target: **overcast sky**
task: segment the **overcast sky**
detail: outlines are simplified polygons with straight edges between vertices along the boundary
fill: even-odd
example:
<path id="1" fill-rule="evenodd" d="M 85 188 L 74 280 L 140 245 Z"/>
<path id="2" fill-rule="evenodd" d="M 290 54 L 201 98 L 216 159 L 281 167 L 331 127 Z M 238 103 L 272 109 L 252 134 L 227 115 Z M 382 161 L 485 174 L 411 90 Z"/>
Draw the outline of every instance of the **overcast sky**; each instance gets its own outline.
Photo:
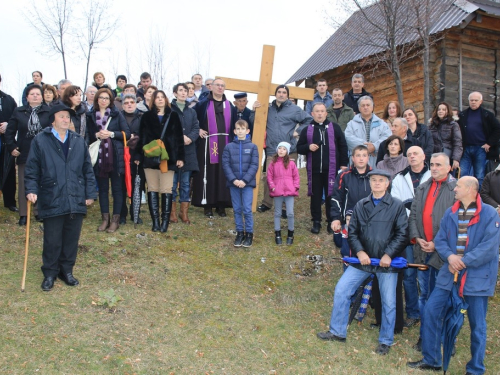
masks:
<path id="1" fill-rule="evenodd" d="M 293 0 L 277 0 L 228 1 L 216 0 L 162 1 L 158 0 L 142 1 L 121 0 L 113 2 L 113 12 L 120 15 L 120 25 L 113 37 L 93 54 L 89 74 L 89 81 L 96 70 L 104 72 L 107 83 L 115 87 L 115 74 L 130 74 L 129 82 L 138 83 L 140 72 L 148 70 L 146 57 L 149 35 L 159 33 L 163 36 L 167 53 L 165 66 L 169 83 L 188 80 L 197 69 L 204 77 L 217 75 L 252 80 L 258 80 L 263 44 L 276 46 L 273 76 L 273 83 L 283 83 L 316 51 L 334 31 L 325 21 L 325 12 L 332 0 L 311 0 L 305 3 Z M 4 0 L 0 14 L 0 72 L 2 76 L 1 89 L 18 99 L 23 88 L 31 79 L 31 71 L 42 70 L 44 83 L 56 83 L 64 77 L 60 55 L 50 58 L 42 53 L 41 40 L 23 17 L 23 10 L 29 7 L 30 2 L 26 0 L 8 1 Z M 74 42 L 70 45 L 76 51 L 68 57 L 68 79 L 83 87 L 85 72 L 84 60 Z M 45 0 L 36 0 L 42 6 Z"/>

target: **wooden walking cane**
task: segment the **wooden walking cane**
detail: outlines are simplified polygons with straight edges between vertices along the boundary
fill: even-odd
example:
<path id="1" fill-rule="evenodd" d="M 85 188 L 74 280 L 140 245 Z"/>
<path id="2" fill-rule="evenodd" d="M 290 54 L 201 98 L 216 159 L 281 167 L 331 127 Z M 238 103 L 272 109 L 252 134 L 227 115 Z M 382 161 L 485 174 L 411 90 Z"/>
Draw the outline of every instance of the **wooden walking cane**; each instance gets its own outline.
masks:
<path id="1" fill-rule="evenodd" d="M 25 282 L 27 270 L 28 250 L 29 246 L 30 224 L 30 219 L 31 203 L 28 199 L 27 204 L 27 218 L 26 231 L 25 252 L 24 266 L 22 280 L 21 291 L 24 292 L 25 288 Z"/>

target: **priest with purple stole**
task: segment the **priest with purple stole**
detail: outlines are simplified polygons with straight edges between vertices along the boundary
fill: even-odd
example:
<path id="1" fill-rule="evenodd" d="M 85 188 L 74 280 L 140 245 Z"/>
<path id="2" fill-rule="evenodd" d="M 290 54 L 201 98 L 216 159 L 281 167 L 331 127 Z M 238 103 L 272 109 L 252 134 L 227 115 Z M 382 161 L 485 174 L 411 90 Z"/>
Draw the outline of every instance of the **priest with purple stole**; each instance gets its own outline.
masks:
<path id="1" fill-rule="evenodd" d="M 225 207 L 231 207 L 231 199 L 230 192 L 226 185 L 226 181 L 222 166 L 222 155 L 224 148 L 234 136 L 232 130 L 236 121 L 236 111 L 234 107 L 225 97 L 225 82 L 221 79 L 215 79 L 212 84 L 212 90 L 205 100 L 198 103 L 194 108 L 197 114 L 200 126 L 200 137 L 197 142 L 197 155 L 200 172 L 193 176 L 193 184 L 192 205 L 199 207 L 203 206 L 205 216 L 212 217 L 214 207 L 221 218 L 226 216 Z"/>
<path id="2" fill-rule="evenodd" d="M 327 113 L 325 103 L 314 103 L 311 114 L 313 118 L 313 122 L 302 130 L 297 146 L 297 152 L 306 156 L 307 160 L 308 194 L 311 198 L 310 204 L 310 208 L 313 224 L 311 232 L 315 234 L 319 234 L 321 227 L 321 209 L 323 197 L 325 196 L 325 204 L 327 223 L 327 229 L 328 233 L 333 233 L 331 228 L 330 205 L 331 197 L 337 174 L 340 169 L 347 169 L 348 163 L 348 149 L 344 134 L 338 124 L 327 121 Z"/>

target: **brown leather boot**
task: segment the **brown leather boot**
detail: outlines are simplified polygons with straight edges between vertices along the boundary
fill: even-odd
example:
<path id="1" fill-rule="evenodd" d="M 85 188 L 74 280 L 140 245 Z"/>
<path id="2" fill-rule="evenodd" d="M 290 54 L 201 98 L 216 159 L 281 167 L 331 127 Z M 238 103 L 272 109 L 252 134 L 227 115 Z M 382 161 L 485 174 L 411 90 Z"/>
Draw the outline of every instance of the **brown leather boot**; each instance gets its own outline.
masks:
<path id="1" fill-rule="evenodd" d="M 178 221 L 177 213 L 176 208 L 176 202 L 172 202 L 172 206 L 170 216 L 170 222 L 177 223 Z M 181 213 L 182 211 L 182 202 L 181 204 Z"/>
<path id="2" fill-rule="evenodd" d="M 102 223 L 97 229 L 97 231 L 101 232 L 105 231 L 108 227 L 110 223 L 110 218 L 109 213 L 104 213 L 106 214 L 102 214 Z"/>
<path id="3" fill-rule="evenodd" d="M 183 223 L 190 224 L 190 219 L 189 221 L 188 214 L 189 202 L 181 202 L 180 205 L 180 213 L 179 215 Z"/>
<path id="4" fill-rule="evenodd" d="M 113 215 L 111 221 L 111 223 L 107 231 L 108 233 L 112 233 L 116 231 L 119 227 L 120 218 L 120 214 L 116 215 Z"/>

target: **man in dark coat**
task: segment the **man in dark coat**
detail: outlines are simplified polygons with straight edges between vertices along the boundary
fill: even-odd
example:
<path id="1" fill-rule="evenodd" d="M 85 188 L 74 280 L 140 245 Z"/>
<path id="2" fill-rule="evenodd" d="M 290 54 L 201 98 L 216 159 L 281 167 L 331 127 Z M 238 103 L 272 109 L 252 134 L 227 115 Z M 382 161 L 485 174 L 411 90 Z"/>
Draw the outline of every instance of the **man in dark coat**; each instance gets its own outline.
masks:
<path id="1" fill-rule="evenodd" d="M 68 130 L 74 112 L 63 105 L 58 105 L 51 108 L 49 119 L 52 123 L 52 127 L 47 127 L 33 140 L 26 165 L 25 178 L 25 189 L 29 202 L 38 203 L 39 216 L 44 220 L 44 238 L 42 258 L 43 262 L 42 271 L 45 276 L 41 286 L 44 291 L 51 291 L 57 276 L 69 286 L 75 286 L 79 284 L 78 280 L 73 276 L 73 268 L 76 261 L 78 244 L 83 218 L 87 211 L 87 207 L 97 198 L 94 173 L 86 142 L 80 135 Z"/>
<path id="2" fill-rule="evenodd" d="M 484 203 L 488 204 L 495 208 L 500 216 L 500 188 L 499 190 L 500 182 L 500 164 L 495 170 L 487 174 L 484 179 L 481 188 L 480 194 L 482 199 Z"/>
<path id="3" fill-rule="evenodd" d="M 365 96 L 369 96 L 373 99 L 372 93 L 367 92 L 364 88 L 364 76 L 358 73 L 353 75 L 352 80 L 352 89 L 344 95 L 344 104 L 353 109 L 354 113 L 356 114 L 360 113 L 358 106 L 358 101 L 361 97 Z"/>
<path id="4" fill-rule="evenodd" d="M 2 190 L 4 205 L 5 207 L 14 212 L 18 212 L 16 205 L 15 195 L 16 191 L 16 176 L 14 159 L 8 151 L 6 145 L 5 133 L 7 128 L 8 121 L 12 115 L 17 104 L 11 96 L 0 90 L 0 190 Z M 0 85 L 1 83 L 1 74 L 0 76 Z"/>
<path id="5" fill-rule="evenodd" d="M 310 231 L 315 234 L 319 234 L 321 226 L 321 207 L 323 194 L 325 194 L 325 206 L 327 222 L 328 224 L 327 229 L 328 233 L 333 234 L 331 227 L 331 215 L 330 211 L 331 197 L 333 191 L 338 169 L 347 169 L 348 163 L 348 152 L 347 145 L 344 134 L 338 124 L 327 121 L 327 112 L 325 104 L 319 101 L 313 105 L 311 113 L 313 117 L 312 123 L 301 131 L 297 147 L 297 153 L 307 156 L 308 196 L 311 196 L 310 208 L 313 225 Z"/>
<path id="6" fill-rule="evenodd" d="M 499 156 L 500 124 L 493 113 L 487 110 L 481 106 L 483 99 L 482 94 L 478 92 L 473 92 L 469 94 L 469 108 L 459 113 L 459 119 L 458 121 L 462 135 L 463 150 L 463 154 L 460 160 L 461 176 L 474 176 L 478 179 L 480 187 L 483 181 L 485 172 L 485 164 L 487 159 L 498 160 Z"/>
<path id="7" fill-rule="evenodd" d="M 226 217 L 225 207 L 231 207 L 231 199 L 229 190 L 226 186 L 226 179 L 222 167 L 221 158 L 223 150 L 231 137 L 230 132 L 236 120 L 234 107 L 224 96 L 225 84 L 222 79 L 215 79 L 212 84 L 212 91 L 206 100 L 200 102 L 195 106 L 200 126 L 200 139 L 197 144 L 197 155 L 199 167 L 205 169 L 200 173 L 194 176 L 192 202 L 193 206 L 203 206 L 205 215 L 212 218 L 213 214 L 212 208 L 216 208 L 220 217 Z M 214 135 L 223 133 L 227 135 Z M 206 178 L 206 185 L 203 183 Z"/>
<path id="8" fill-rule="evenodd" d="M 250 132 L 250 138 L 253 134 L 253 120 L 250 119 L 252 112 L 249 108 L 247 108 L 248 101 L 247 97 L 247 93 L 238 93 L 234 95 L 234 99 L 233 103 L 236 108 L 236 118 L 237 120 L 241 119 L 246 121 L 248 123 Z"/>
<path id="9" fill-rule="evenodd" d="M 351 298 L 363 281 L 372 273 L 378 278 L 383 305 L 382 310 L 382 319 L 379 337 L 379 344 L 375 351 L 378 355 L 384 355 L 388 353 L 393 342 L 395 319 L 397 273 L 404 270 L 392 267 L 391 262 L 395 257 L 402 256 L 408 241 L 408 223 L 406 211 L 403 203 L 387 192 L 390 182 L 390 174 L 382 170 L 372 170 L 369 174 L 372 194 L 357 203 L 349 224 L 349 236 L 348 240 L 352 253 L 356 255 L 361 264 L 351 264 L 339 280 L 335 289 L 333 309 L 331 316 L 329 331 L 317 333 L 318 338 L 325 340 L 331 340 L 345 342 L 346 338 Z M 380 266 L 372 266 L 370 258 L 380 259 Z"/>

